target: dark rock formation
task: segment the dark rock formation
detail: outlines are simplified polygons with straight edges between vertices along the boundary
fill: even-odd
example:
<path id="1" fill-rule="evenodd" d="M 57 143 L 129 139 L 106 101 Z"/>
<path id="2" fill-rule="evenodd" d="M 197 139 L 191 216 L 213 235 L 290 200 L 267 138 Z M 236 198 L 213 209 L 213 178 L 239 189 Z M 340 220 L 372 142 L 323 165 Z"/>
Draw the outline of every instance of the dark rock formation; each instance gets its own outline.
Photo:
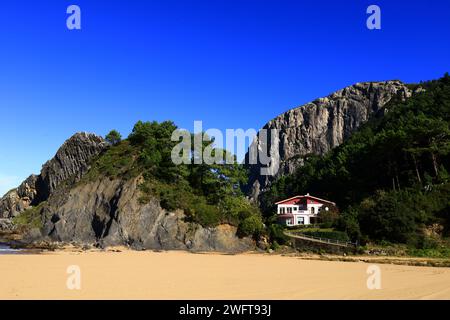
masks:
<path id="1" fill-rule="evenodd" d="M 16 216 L 20 213 L 27 209 L 31 204 L 35 198 L 37 193 L 36 187 L 36 183 L 38 178 L 36 175 L 31 175 L 17 188 L 10 191 L 0 200 L 0 218 L 7 218 Z"/>
<path id="2" fill-rule="evenodd" d="M 140 203 L 141 194 L 139 188 L 140 178 L 125 180 L 102 177 L 90 182 L 80 181 L 83 176 L 89 170 L 91 161 L 109 146 L 102 138 L 92 134 L 78 133 L 64 143 L 53 159 L 44 165 L 39 176 L 31 176 L 16 189 L 10 192 L 0 200 L 0 218 L 9 218 L 21 213 L 29 207 L 38 205 L 42 225 L 41 229 L 31 229 L 25 238 L 30 241 L 40 241 L 45 240 L 86 244 L 109 245 L 129 245 L 135 248 L 160 249 L 184 249 L 200 251 L 213 250 L 231 252 L 238 252 L 255 248 L 255 243 L 250 239 L 239 239 L 236 235 L 236 228 L 225 224 L 214 228 L 208 228 L 186 221 L 182 211 L 169 212 L 162 209 L 156 198 L 146 203 Z M 395 95 L 404 98 L 411 94 L 407 87 L 398 81 L 375 83 L 362 83 L 346 88 L 326 97 L 287 112 L 267 123 L 264 128 L 280 130 L 273 144 L 269 144 L 270 149 L 279 146 L 279 153 L 275 160 L 279 162 L 280 170 L 273 176 L 260 176 L 261 165 L 250 165 L 251 172 L 249 192 L 254 199 L 278 176 L 293 172 L 302 162 L 304 156 L 312 153 L 323 154 L 342 143 L 353 132 L 373 114 L 379 112 Z"/>
<path id="3" fill-rule="evenodd" d="M 14 229 L 14 225 L 12 223 L 11 219 L 4 218 L 0 218 L 0 234 L 1 236 L 2 232 L 11 231 Z"/>
<path id="4" fill-rule="evenodd" d="M 358 83 L 335 92 L 327 97 L 318 99 L 305 105 L 292 109 L 270 121 L 262 128 L 267 129 L 279 129 L 278 134 L 273 143 L 269 140 L 266 147 L 262 145 L 261 141 L 257 142 L 259 150 L 275 150 L 278 145 L 278 150 L 272 160 L 277 162 L 278 171 L 272 176 L 261 175 L 262 164 L 249 164 L 250 174 L 247 192 L 252 199 L 257 201 L 260 194 L 277 178 L 283 175 L 291 173 L 303 163 L 304 157 L 309 154 L 322 155 L 342 143 L 357 129 L 368 120 L 371 115 L 378 112 L 394 97 L 406 98 L 411 95 L 411 91 L 400 81 L 389 81 L 383 82 Z M 248 163 L 249 155 L 247 152 L 246 163 Z"/>
<path id="5" fill-rule="evenodd" d="M 67 192 L 62 190 L 51 195 L 42 211 L 44 227 L 42 233 L 43 238 L 48 238 L 54 241 L 71 242 L 82 244 L 121 245 L 129 245 L 135 248 L 156 249 L 179 249 L 199 251 L 216 251 L 237 252 L 252 249 L 254 245 L 252 239 L 239 239 L 236 235 L 236 228 L 228 225 L 223 225 L 213 228 L 206 228 L 194 223 L 186 222 L 182 211 L 167 212 L 160 207 L 159 202 L 155 199 L 145 204 L 140 203 L 139 178 L 130 181 L 114 180 L 103 178 L 96 181 L 80 185 Z"/>
<path id="6" fill-rule="evenodd" d="M 17 188 L 7 193 L 0 201 L 0 218 L 8 218 L 18 215 L 30 206 L 46 200 L 59 184 L 69 178 L 77 182 L 88 170 L 90 161 L 101 153 L 108 145 L 102 137 L 93 134 L 83 133 L 77 133 L 65 142 L 56 153 L 55 157 L 46 163 L 42 169 L 40 175 L 32 175 L 28 178 Z"/>
<path id="7" fill-rule="evenodd" d="M 108 145 L 106 141 L 101 137 L 94 134 L 82 133 L 77 133 L 65 142 L 60 148 L 53 159 L 44 164 L 38 180 L 39 200 L 43 201 L 57 188 L 59 184 L 69 178 L 78 181 L 88 171 L 91 160 L 102 152 Z"/>
<path id="8" fill-rule="evenodd" d="M 39 176 L 31 176 L 16 189 L 7 194 L 0 202 L 0 217 L 10 218 L 19 214 L 31 206 L 38 207 L 42 225 L 41 229 L 30 229 L 24 236 L 25 242 L 39 242 L 43 241 L 97 245 L 105 246 L 112 245 L 128 245 L 138 249 L 182 249 L 186 250 L 236 252 L 254 249 L 254 242 L 250 238 L 241 239 L 236 236 L 236 227 L 224 224 L 214 228 L 206 228 L 194 223 L 186 222 L 182 211 L 168 212 L 162 209 L 158 201 L 154 199 L 145 204 L 140 203 L 141 194 L 139 188 L 140 178 L 129 180 L 111 180 L 105 177 L 101 177 L 92 182 L 84 182 L 78 183 L 90 167 L 90 162 L 108 146 L 102 138 L 92 134 L 78 133 L 65 142 L 54 157 L 44 165 Z M 11 220 L 6 218 L 0 226 L 4 229 L 12 227 Z"/>

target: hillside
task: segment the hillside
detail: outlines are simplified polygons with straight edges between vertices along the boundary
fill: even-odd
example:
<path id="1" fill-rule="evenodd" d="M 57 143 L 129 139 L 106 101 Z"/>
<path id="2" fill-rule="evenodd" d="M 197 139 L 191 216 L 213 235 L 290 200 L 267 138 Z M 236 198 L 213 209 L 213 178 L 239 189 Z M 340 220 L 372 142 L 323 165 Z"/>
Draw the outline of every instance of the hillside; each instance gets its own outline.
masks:
<path id="1" fill-rule="evenodd" d="M 294 195 L 310 193 L 336 202 L 341 212 L 325 218 L 327 224 L 358 243 L 402 243 L 416 249 L 448 248 L 446 243 L 450 230 L 450 178 L 448 173 L 450 169 L 450 78 L 447 74 L 441 79 L 416 85 L 406 85 L 398 81 L 356 84 L 310 104 L 292 110 L 268 123 L 267 127 L 281 128 L 280 142 L 281 168 L 279 175 L 270 179 L 255 176 L 257 166 L 246 167 L 238 164 L 188 164 L 174 165 L 170 154 L 177 143 L 170 140 L 177 127 L 173 122 L 137 122 L 129 136 L 125 140 L 114 130 L 104 138 L 92 134 L 77 133 L 63 144 L 54 157 L 44 165 L 39 175 L 31 175 L 17 188 L 7 193 L 0 201 L 0 226 L 21 232 L 26 242 L 54 241 L 98 245 L 129 245 L 135 248 L 240 251 L 267 246 L 266 239 L 283 242 L 279 226 L 274 225 L 274 202 Z M 192 163 L 199 157 L 199 150 L 192 149 L 189 156 Z M 223 149 L 213 149 L 214 154 L 230 155 Z M 202 153 L 213 141 L 204 141 Z M 251 191 L 249 200 L 245 194 L 249 187 Z"/>
<path id="2" fill-rule="evenodd" d="M 400 97 L 392 100 L 385 106 L 383 112 L 376 113 L 345 142 L 325 155 L 309 155 L 304 158 L 304 164 L 293 173 L 277 179 L 265 193 L 261 195 L 261 206 L 266 218 L 272 217 L 274 210 L 273 203 L 277 200 L 297 194 L 311 193 L 336 202 L 341 211 L 340 218 L 333 222 L 335 227 L 348 233 L 352 239 L 365 243 L 369 241 L 399 243 L 405 243 L 415 248 L 430 249 L 437 248 L 443 239 L 449 236 L 450 228 L 450 178 L 448 173 L 450 169 L 450 78 L 447 73 L 442 79 L 408 87 L 415 92 L 413 96 L 405 100 Z"/>
<path id="3" fill-rule="evenodd" d="M 170 138 L 176 127 L 172 122 L 155 123 L 138 121 L 128 139 L 122 140 L 114 131 L 104 139 L 92 134 L 79 133 L 70 138 L 58 151 L 55 157 L 46 163 L 38 176 L 33 175 L 16 189 L 9 192 L 0 202 L 0 213 L 3 218 L 11 218 L 16 228 L 25 231 L 25 241 L 56 241 L 100 245 L 129 245 L 136 248 L 238 251 L 251 249 L 255 246 L 252 237 L 257 237 L 263 226 L 259 210 L 247 201 L 240 190 L 240 186 L 246 179 L 244 171 L 237 165 L 173 165 L 170 155 L 175 144 Z M 214 152 L 226 152 L 215 148 Z M 205 147 L 212 142 L 205 142 Z"/>
<path id="4" fill-rule="evenodd" d="M 303 164 L 305 156 L 312 154 L 317 155 L 323 155 L 344 142 L 363 124 L 374 114 L 382 111 L 385 105 L 395 97 L 402 99 L 410 97 L 413 91 L 405 84 L 399 81 L 387 81 L 383 82 L 370 82 L 358 83 L 335 92 L 327 96 L 288 111 L 280 115 L 263 126 L 263 129 L 277 129 L 279 133 L 276 141 L 268 141 L 266 147 L 262 141 L 258 141 L 258 147 L 262 150 L 277 150 L 276 155 L 272 160 L 278 162 L 279 171 L 273 176 L 265 176 L 260 174 L 261 164 L 248 164 L 249 174 L 249 180 L 246 186 L 246 192 L 255 202 L 259 202 L 259 196 L 268 189 L 272 182 L 283 175 L 291 174 Z M 249 153 L 246 157 L 248 163 Z"/>

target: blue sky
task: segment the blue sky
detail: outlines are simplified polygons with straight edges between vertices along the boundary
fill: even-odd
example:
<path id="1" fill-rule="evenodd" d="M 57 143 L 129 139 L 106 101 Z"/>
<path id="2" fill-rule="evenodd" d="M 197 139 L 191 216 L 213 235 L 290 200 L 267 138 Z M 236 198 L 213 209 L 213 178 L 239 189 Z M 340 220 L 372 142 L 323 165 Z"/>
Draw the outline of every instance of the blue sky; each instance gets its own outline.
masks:
<path id="1" fill-rule="evenodd" d="M 0 6 L 0 151 L 0 195 L 32 173 L 38 173 L 43 163 L 53 156 L 59 146 L 76 131 L 88 131 L 103 135 L 114 127 L 126 136 L 137 120 L 174 120 L 178 126 L 193 130 L 193 120 L 202 120 L 205 128 L 259 128 L 270 119 L 287 110 L 356 82 L 395 79 L 411 82 L 436 78 L 450 70 L 450 1 L 436 1 L 352 1 L 304 1 L 262 0 L 184 1 L 166 0 L 154 1 L 120 0 L 25 1 L 17 0 Z M 82 13 L 82 30 L 72 32 L 66 28 L 66 8 L 72 4 L 80 5 Z M 380 5 L 382 12 L 382 30 L 371 31 L 366 28 L 366 8 L 372 4 Z"/>

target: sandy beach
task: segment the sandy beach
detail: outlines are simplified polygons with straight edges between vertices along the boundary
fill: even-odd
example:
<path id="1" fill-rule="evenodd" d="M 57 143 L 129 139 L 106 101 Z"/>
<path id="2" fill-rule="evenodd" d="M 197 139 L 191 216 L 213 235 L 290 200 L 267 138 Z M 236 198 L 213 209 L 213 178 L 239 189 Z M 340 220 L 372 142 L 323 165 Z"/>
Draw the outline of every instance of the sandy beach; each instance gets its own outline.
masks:
<path id="1" fill-rule="evenodd" d="M 186 252 L 141 252 L 125 250 L 118 252 L 87 252 L 61 251 L 41 254 L 19 255 L 0 255 L 0 299 L 450 299 L 450 268 L 421 267 L 379 264 L 381 272 L 381 289 L 368 290 L 367 285 L 367 269 L 370 264 L 359 262 L 344 262 L 305 260 L 295 257 L 251 253 L 236 255 L 209 254 L 194 254 Z M 66 283 L 70 276 L 67 272 L 68 266 L 79 266 L 81 290 L 69 290 Z"/>

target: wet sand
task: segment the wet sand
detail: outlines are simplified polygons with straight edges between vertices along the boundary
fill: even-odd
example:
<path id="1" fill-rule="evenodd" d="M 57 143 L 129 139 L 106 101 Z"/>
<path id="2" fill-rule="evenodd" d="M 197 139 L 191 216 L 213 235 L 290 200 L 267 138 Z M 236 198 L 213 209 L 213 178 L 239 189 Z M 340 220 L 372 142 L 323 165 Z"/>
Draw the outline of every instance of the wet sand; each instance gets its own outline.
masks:
<path id="1" fill-rule="evenodd" d="M 18 255 L 0 255 L 0 299 L 450 299 L 450 268 L 437 268 L 379 264 L 381 272 L 381 289 L 368 290 L 367 285 L 367 269 L 371 264 L 360 262 L 317 261 L 284 256 L 252 253 L 236 255 L 209 254 L 196 254 L 174 251 L 168 252 L 134 251 L 124 250 L 119 252 L 84 252 L 60 251 L 51 253 Z M 81 274 L 80 280 L 81 290 L 68 290 L 67 281 L 70 276 L 67 272 L 67 268 L 72 265 L 79 266 Z"/>

